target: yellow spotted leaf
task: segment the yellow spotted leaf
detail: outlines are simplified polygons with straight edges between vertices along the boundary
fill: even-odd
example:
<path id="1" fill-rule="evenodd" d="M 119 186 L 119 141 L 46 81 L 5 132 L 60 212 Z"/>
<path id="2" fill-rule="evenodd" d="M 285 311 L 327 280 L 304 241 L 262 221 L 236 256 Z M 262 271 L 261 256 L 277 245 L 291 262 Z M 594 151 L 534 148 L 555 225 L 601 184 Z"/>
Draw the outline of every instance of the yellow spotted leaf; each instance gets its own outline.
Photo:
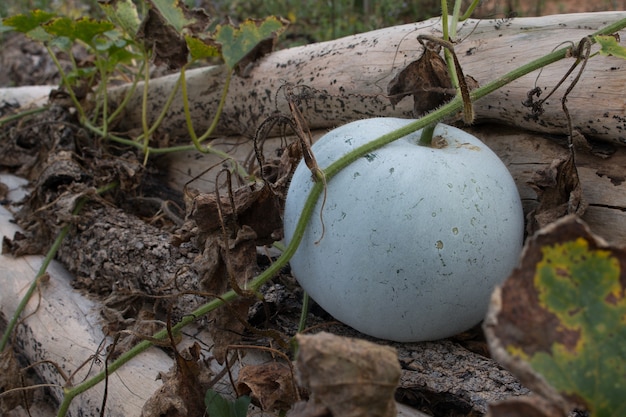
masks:
<path id="1" fill-rule="evenodd" d="M 600 51 L 599 51 L 601 55 L 620 57 L 618 58 L 626 59 L 626 47 L 619 45 L 619 37 L 608 35 L 598 35 L 594 37 L 594 38 L 601 47 Z"/>
<path id="2" fill-rule="evenodd" d="M 487 319 L 486 332 L 494 351 L 494 356 L 517 373 L 525 384 L 539 394 L 559 402 L 552 393 L 537 381 L 546 381 L 563 400 L 573 407 L 588 409 L 592 417 L 617 417 L 626 415 L 626 280 L 626 249 L 611 246 L 590 232 L 584 222 L 576 217 L 566 217 L 541 230 L 527 243 L 521 263 L 501 288 L 498 301 L 491 304 L 490 315 L 495 314 L 496 320 Z M 532 369 L 531 376 L 528 372 L 526 363 Z"/>

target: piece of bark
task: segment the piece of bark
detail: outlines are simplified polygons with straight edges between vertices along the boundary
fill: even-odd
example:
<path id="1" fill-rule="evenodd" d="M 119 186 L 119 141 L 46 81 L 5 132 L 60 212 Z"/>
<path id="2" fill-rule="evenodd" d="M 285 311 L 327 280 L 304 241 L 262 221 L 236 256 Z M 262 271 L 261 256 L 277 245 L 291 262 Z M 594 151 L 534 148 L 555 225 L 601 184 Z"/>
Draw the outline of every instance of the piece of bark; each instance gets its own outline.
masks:
<path id="1" fill-rule="evenodd" d="M 512 374 L 500 367 L 495 361 L 472 352 L 451 341 L 444 341 L 395 345 L 397 349 L 402 371 L 398 392 L 399 400 L 415 406 L 427 408 L 435 415 L 456 415 L 479 416 L 485 414 L 488 408 L 488 403 L 512 397 L 525 395 L 529 393 Z"/>
<path id="2" fill-rule="evenodd" d="M 58 252 L 58 258 L 75 277 L 74 286 L 105 296 L 107 305 L 128 308 L 131 300 L 140 299 L 144 296 L 171 296 L 160 301 L 161 306 L 160 311 L 167 312 L 171 306 L 174 321 L 190 313 L 204 301 L 204 297 L 184 292 L 202 291 L 199 281 L 202 272 L 194 266 L 194 259 L 201 253 L 188 242 L 178 246 L 172 244 L 172 235 L 112 206 L 94 203 L 82 210 Z"/>

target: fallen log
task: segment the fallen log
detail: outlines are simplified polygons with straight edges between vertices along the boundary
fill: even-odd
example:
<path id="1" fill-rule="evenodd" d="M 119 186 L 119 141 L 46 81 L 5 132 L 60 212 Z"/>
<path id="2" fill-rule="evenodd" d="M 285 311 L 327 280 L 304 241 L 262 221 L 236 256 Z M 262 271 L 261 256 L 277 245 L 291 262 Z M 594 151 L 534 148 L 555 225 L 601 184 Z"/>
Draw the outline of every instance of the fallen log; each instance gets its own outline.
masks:
<path id="1" fill-rule="evenodd" d="M 626 148 L 595 142 L 596 149 L 578 149 L 576 161 L 584 198 L 588 206 L 583 218 L 594 232 L 613 244 L 626 244 L 626 175 L 623 168 L 626 164 Z M 554 160 L 565 158 L 569 154 L 565 137 L 533 132 L 518 128 L 496 124 L 487 123 L 480 125 L 464 128 L 487 144 L 505 163 L 515 180 L 524 206 L 525 215 L 536 208 L 539 202 L 537 194 L 530 184 L 537 172 L 548 168 Z M 205 172 L 207 167 L 220 166 L 220 156 L 210 154 L 198 155 L 194 152 L 182 152 L 165 156 L 162 162 L 168 171 L 167 176 L 172 189 L 180 189 L 194 177 L 198 177 L 189 185 L 204 192 L 211 192 L 214 186 L 214 171 Z M 231 151 L 238 160 L 245 160 L 253 151 L 251 142 L 240 137 L 219 139 L 214 142 L 218 149 Z M 279 146 L 280 140 L 273 139 L 264 145 L 269 149 Z M 325 131 L 313 131 L 314 137 L 320 137 Z"/>
<path id="2" fill-rule="evenodd" d="M 36 371 L 44 383 L 53 385 L 49 389 L 53 402 L 60 402 L 63 396 L 63 388 L 76 384 L 104 370 L 105 347 L 111 342 L 103 332 L 99 304 L 71 287 L 72 277 L 60 263 L 54 261 L 47 269 L 49 279 L 41 284 L 38 292 L 30 301 L 17 328 L 15 347 L 19 346 L 19 353 L 25 356 L 30 364 L 35 364 Z M 68 415 L 98 415 L 106 389 L 107 393 L 107 416 L 138 416 L 144 402 L 161 384 L 155 379 L 159 372 L 166 372 L 170 366 L 171 360 L 166 353 L 157 348 L 152 348 L 140 355 L 137 361 L 130 363 L 111 376 L 106 388 L 104 382 L 97 385 L 85 395 L 79 396 L 72 403 Z M 43 256 L 28 256 L 16 258 L 0 254 L 0 317 L 7 322 L 13 315 L 26 290 L 34 278 L 43 260 Z M 12 222 L 12 215 L 5 208 L 0 206 L 0 238 L 11 237 L 19 229 Z M 66 381 L 58 369 L 62 370 L 66 376 L 72 375 L 72 381 Z M 10 178 L 2 175 L 2 181 L 13 185 Z"/>
<path id="3" fill-rule="evenodd" d="M 403 69 L 421 55 L 422 48 L 416 39 L 419 34 L 440 35 L 441 21 L 436 18 L 427 21 L 387 28 L 330 41 L 277 51 L 260 59 L 244 77 L 235 76 L 231 84 L 223 114 L 214 135 L 238 134 L 251 137 L 261 122 L 274 112 L 289 113 L 288 104 L 280 88 L 288 84 L 304 88 L 299 93 L 304 105 L 303 112 L 311 129 L 330 128 L 359 118 L 379 116 L 412 117 L 412 103 L 407 98 L 393 107 L 388 98 L 388 83 Z M 520 66 L 589 35 L 600 28 L 625 17 L 626 12 L 599 12 L 504 19 L 468 20 L 459 24 L 459 36 L 455 48 L 464 72 L 482 85 Z M 580 81 L 570 96 L 568 103 L 575 129 L 586 136 L 618 143 L 626 143 L 626 67 L 620 57 L 595 57 L 589 61 Z M 476 122 L 495 121 L 539 132 L 565 133 L 566 125 L 558 94 L 545 105 L 544 112 L 537 120 L 529 119 L 530 110 L 522 105 L 531 90 L 538 86 L 544 95 L 561 80 L 574 59 L 567 59 L 523 77 L 475 103 Z M 192 119 L 197 132 L 208 129 L 220 100 L 226 76 L 226 69 L 220 65 L 186 71 Z M 148 121 L 153 122 L 160 112 L 165 99 L 178 80 L 178 73 L 150 80 L 148 100 Z M 17 89 L 0 89 L 0 102 L 23 106 L 31 102 L 41 106 L 52 87 L 24 87 Z M 187 129 L 183 112 L 182 97 L 179 91 L 165 119 L 162 129 L 172 136 L 187 138 Z M 132 130 L 141 125 L 141 105 L 143 84 L 140 83 L 117 127 L 118 132 Z M 111 98 L 119 103 L 131 86 L 126 85 L 110 88 Z M 573 80 L 571 74 L 564 85 Z"/>
<path id="4" fill-rule="evenodd" d="M 302 103 L 304 117 L 311 129 L 330 128 L 360 118 L 380 116 L 412 117 L 412 102 L 407 97 L 394 107 L 389 103 L 388 84 L 403 69 L 421 56 L 422 48 L 415 38 L 421 34 L 440 36 L 441 24 L 440 19 L 431 19 L 423 22 L 387 28 L 330 41 L 277 51 L 260 59 L 245 77 L 235 76 L 231 83 L 223 113 L 215 135 L 237 134 L 251 137 L 262 121 L 274 112 L 289 114 L 289 107 L 281 88 L 288 84 L 301 87 L 297 92 Z M 603 12 L 524 18 L 485 20 L 470 19 L 460 24 L 455 49 L 464 72 L 483 85 L 520 66 L 589 35 L 598 29 L 625 17 L 626 12 Z M 574 128 L 586 136 L 618 143 L 626 143 L 626 66 L 621 58 L 601 56 L 590 59 L 580 81 L 569 96 L 568 105 Z M 543 114 L 536 120 L 529 118 L 530 109 L 522 105 L 531 90 L 538 87 L 544 95 L 560 81 L 575 60 L 566 59 L 520 78 L 474 104 L 477 121 L 495 121 L 539 132 L 566 133 L 566 121 L 559 99 L 561 92 L 545 104 Z M 186 76 L 194 126 L 198 133 L 207 129 L 217 108 L 222 92 L 226 73 L 224 67 L 214 66 L 187 71 Z M 178 79 L 178 73 L 150 81 L 148 119 L 153 122 L 160 112 L 163 103 Z M 180 92 L 166 115 L 163 128 L 171 137 L 188 137 Z M 125 131 L 141 126 L 141 93 L 143 88 L 140 83 L 116 130 Z M 119 101 L 128 86 L 111 89 L 113 99 Z M 566 87 L 573 79 L 571 74 L 564 83 Z"/>

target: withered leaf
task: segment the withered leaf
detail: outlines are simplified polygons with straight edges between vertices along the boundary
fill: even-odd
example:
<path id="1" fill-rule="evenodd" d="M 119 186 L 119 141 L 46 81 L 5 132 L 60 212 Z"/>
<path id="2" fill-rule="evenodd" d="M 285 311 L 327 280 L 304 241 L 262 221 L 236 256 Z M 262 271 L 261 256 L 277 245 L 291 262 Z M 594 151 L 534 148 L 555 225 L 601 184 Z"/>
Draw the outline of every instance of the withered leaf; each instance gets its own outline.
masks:
<path id="1" fill-rule="evenodd" d="M 291 370 L 289 366 L 278 362 L 270 362 L 265 364 L 245 366 L 241 369 L 237 381 L 236 388 L 238 395 L 249 395 L 255 403 L 260 406 L 262 410 L 288 410 L 297 400 L 297 396 L 294 379 Z"/>
<path id="2" fill-rule="evenodd" d="M 24 397 L 24 392 L 16 391 L 9 393 L 5 392 L 12 389 L 22 387 L 22 382 L 20 376 L 21 372 L 19 364 L 14 352 L 12 348 L 8 348 L 1 352 L 0 353 L 0 386 L 4 394 L 0 398 L 0 412 L 4 414 L 22 404 Z"/>
<path id="3" fill-rule="evenodd" d="M 568 214 L 576 214 L 580 216 L 585 212 L 586 204 L 582 195 L 582 190 L 574 157 L 574 153 L 570 152 L 567 157 L 560 159 L 555 159 L 547 169 L 536 172 L 529 184 L 536 191 L 540 205 L 528 214 L 527 223 L 527 231 L 529 235 Z"/>
<path id="4" fill-rule="evenodd" d="M 268 185 L 260 186 L 256 185 L 244 186 L 234 190 L 233 197 L 235 208 L 234 213 L 239 224 L 246 225 L 255 231 L 258 246 L 271 243 L 275 240 L 273 236 L 274 232 L 282 228 L 282 221 L 280 215 L 280 203 L 274 191 Z M 195 222 L 201 233 L 217 233 L 221 227 L 218 212 L 218 201 L 215 193 L 206 194 L 202 193 L 194 197 L 189 206 L 189 218 Z M 223 196 L 219 199 L 224 218 L 232 218 L 233 212 L 229 196 Z"/>
<path id="5" fill-rule="evenodd" d="M 0 200 L 4 200 L 6 199 L 9 192 L 9 189 L 7 185 L 1 182 L 0 183 Z"/>
<path id="6" fill-rule="evenodd" d="M 220 233 L 210 237 L 205 241 L 206 246 L 202 256 L 204 260 L 198 263 L 198 267 L 205 270 L 201 280 L 202 290 L 213 295 L 222 294 L 231 289 L 231 278 L 239 288 L 245 288 L 247 283 L 256 275 L 256 246 L 255 241 L 256 235 L 251 228 L 244 226 L 239 231 L 236 237 L 225 242 Z M 247 314 L 250 307 L 255 299 L 247 297 L 241 297 L 229 303 L 225 307 L 211 311 L 207 316 L 209 320 L 209 331 L 215 343 L 213 353 L 217 361 L 222 364 L 225 360 L 228 346 L 239 342 L 246 326 Z"/>
<path id="7" fill-rule="evenodd" d="M 388 93 L 391 104 L 395 105 L 408 95 L 413 95 L 414 101 L 414 116 L 418 117 L 440 106 L 454 97 L 455 92 L 452 85 L 446 63 L 439 54 L 440 47 L 432 47 L 426 44 L 423 53 L 420 58 L 407 66 L 391 80 L 388 86 Z"/>
<path id="8" fill-rule="evenodd" d="M 167 373 L 159 375 L 163 381 L 163 385 L 146 402 L 142 409 L 141 417 L 159 417 L 163 416 L 174 417 L 200 417 L 205 416 L 204 397 L 210 383 L 210 371 L 201 363 L 199 355 L 199 345 L 193 344 L 186 352 L 176 353 L 176 360 L 174 368 Z"/>
<path id="9" fill-rule="evenodd" d="M 152 50 L 155 65 L 166 64 L 169 69 L 178 69 L 187 63 L 188 48 L 184 38 L 163 20 L 159 13 L 152 8 L 149 8 L 145 18 L 142 22 L 137 35 L 138 40 L 142 40 L 147 48 Z"/>
<path id="10" fill-rule="evenodd" d="M 152 49 L 155 65 L 165 64 L 171 69 L 178 69 L 187 63 L 188 53 L 188 47 L 183 35 L 183 31 L 191 34 L 203 32 L 209 24 L 210 20 L 208 15 L 201 9 L 190 10 L 183 2 L 177 2 L 175 9 L 179 19 L 174 21 L 170 19 L 160 11 L 157 4 L 153 3 L 141 24 L 136 37 L 143 41 L 147 48 Z"/>
<path id="11" fill-rule="evenodd" d="M 622 387 L 614 382 L 623 379 L 626 367 L 626 356 L 623 349 L 626 333 L 623 323 L 626 316 L 626 301 L 623 294 L 626 283 L 626 249 L 609 245 L 601 238 L 593 234 L 584 222 L 575 215 L 569 215 L 552 223 L 535 234 L 526 244 L 520 264 L 502 286 L 494 291 L 484 328 L 493 357 L 516 375 L 524 385 L 547 401 L 550 409 L 542 408 L 546 416 L 565 417 L 572 408 L 588 409 L 591 415 L 617 415 L 626 407 Z"/>
<path id="12" fill-rule="evenodd" d="M 312 400 L 326 406 L 334 416 L 351 417 L 396 417 L 394 394 L 400 378 L 400 366 L 395 348 L 378 345 L 368 341 L 338 336 L 324 332 L 313 335 L 297 334 L 298 352 L 296 366 L 300 384 L 310 391 Z"/>

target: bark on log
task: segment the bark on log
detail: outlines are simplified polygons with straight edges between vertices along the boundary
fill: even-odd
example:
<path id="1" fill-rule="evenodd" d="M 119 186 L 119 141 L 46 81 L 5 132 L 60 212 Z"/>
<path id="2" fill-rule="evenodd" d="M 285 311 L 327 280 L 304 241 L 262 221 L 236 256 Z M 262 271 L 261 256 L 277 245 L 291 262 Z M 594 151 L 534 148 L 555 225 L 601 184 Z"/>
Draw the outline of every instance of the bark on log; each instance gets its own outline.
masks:
<path id="1" fill-rule="evenodd" d="M 35 294 L 22 317 L 28 317 L 19 324 L 16 337 L 19 341 L 15 345 L 31 364 L 41 361 L 53 361 L 68 375 L 74 373 L 72 384 L 80 383 L 83 379 L 96 374 L 104 369 L 102 350 L 99 357 L 91 359 L 98 351 L 100 344 L 107 339 L 102 331 L 101 306 L 72 288 L 70 284 L 72 277 L 60 263 L 54 261 L 47 271 L 51 279 L 41 285 L 39 297 Z M 106 417 L 138 416 L 145 400 L 162 384 L 155 379 L 159 372 L 166 372 L 171 364 L 171 360 L 166 353 L 157 348 L 152 348 L 142 354 L 134 361 L 121 368 L 109 379 Z M 3 322 L 11 318 L 28 287 L 34 278 L 43 260 L 42 256 L 28 256 L 16 258 L 0 254 L 0 315 Z M 74 398 L 68 416 L 98 416 L 105 389 L 104 383 L 100 383 L 85 394 Z M 61 375 L 49 364 L 43 363 L 35 367 L 44 383 L 57 385 L 49 390 L 57 402 L 63 398 L 63 388 L 66 384 Z M 11 221 L 13 216 L 4 208 L 0 206 L 0 237 L 12 237 L 17 228 Z"/>
<path id="2" fill-rule="evenodd" d="M 304 115 L 311 129 L 330 128 L 358 118 L 381 116 L 411 117 L 412 101 L 406 97 L 393 109 L 387 97 L 387 86 L 396 74 L 421 55 L 422 48 L 416 40 L 417 34 L 440 35 L 441 22 L 437 18 L 423 22 L 388 28 L 326 42 L 278 51 L 260 59 L 245 78 L 235 76 L 232 81 L 223 114 L 215 135 L 238 134 L 250 137 L 263 120 L 277 110 L 287 115 L 289 111 L 281 87 L 287 83 L 308 88 L 303 104 Z M 626 12 L 605 12 L 494 20 L 469 20 L 459 25 L 459 40 L 455 46 L 463 71 L 483 85 L 512 70 L 571 42 L 576 42 L 604 26 L 626 17 Z M 568 104 L 575 129 L 587 136 L 626 144 L 626 66 L 621 58 L 601 56 L 590 59 L 580 81 L 569 96 Z M 538 86 L 544 95 L 562 78 L 574 60 L 566 59 L 525 76 L 477 102 L 474 107 L 478 121 L 491 120 L 541 132 L 565 133 L 566 125 L 558 94 L 546 104 L 544 113 L 535 121 L 526 119 L 530 110 L 522 105 L 530 90 Z M 196 131 L 201 132 L 208 128 L 217 107 L 225 78 L 225 68 L 209 67 L 186 72 L 192 116 Z M 154 120 L 161 110 L 161 106 L 179 76 L 175 74 L 150 81 L 149 106 L 149 119 Z M 187 138 L 181 98 L 179 93 L 165 119 L 163 130 L 172 136 Z M 141 84 L 130 103 L 117 129 L 123 131 L 141 126 Z M 129 87 L 121 87 L 111 91 L 117 100 Z"/>

